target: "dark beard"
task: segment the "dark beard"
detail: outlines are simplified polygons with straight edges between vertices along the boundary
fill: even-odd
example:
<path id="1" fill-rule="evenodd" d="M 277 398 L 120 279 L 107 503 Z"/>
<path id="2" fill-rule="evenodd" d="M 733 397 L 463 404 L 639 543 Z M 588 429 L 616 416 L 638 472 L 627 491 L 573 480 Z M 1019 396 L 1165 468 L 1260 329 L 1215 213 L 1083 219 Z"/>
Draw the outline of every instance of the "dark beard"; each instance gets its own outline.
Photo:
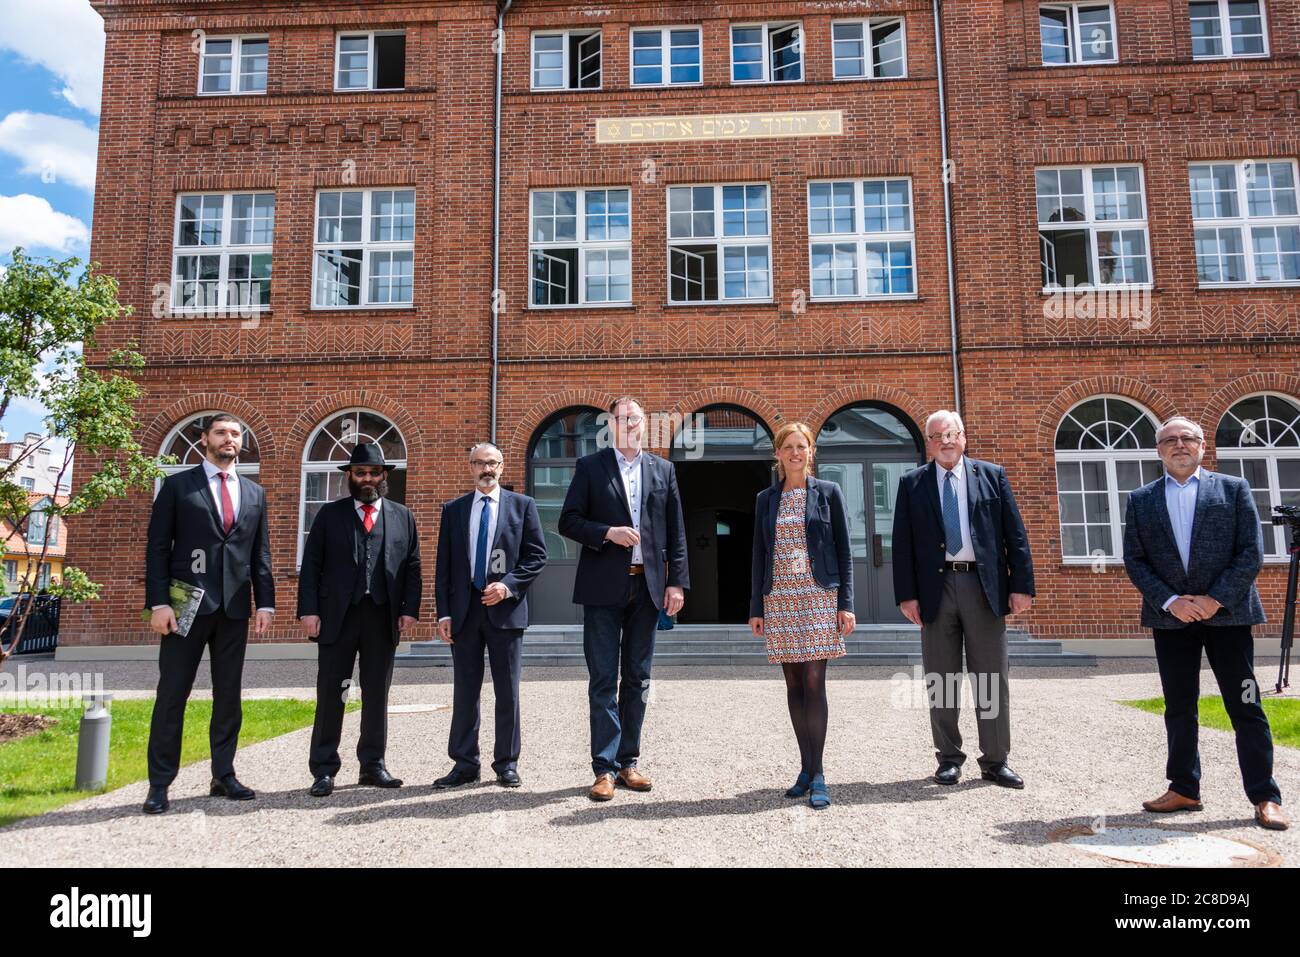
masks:
<path id="1" fill-rule="evenodd" d="M 388 485 L 386 477 L 374 486 L 366 486 L 356 481 L 349 471 L 348 478 L 350 492 L 353 498 L 364 503 L 370 503 L 381 497 L 386 497 L 388 493 Z"/>

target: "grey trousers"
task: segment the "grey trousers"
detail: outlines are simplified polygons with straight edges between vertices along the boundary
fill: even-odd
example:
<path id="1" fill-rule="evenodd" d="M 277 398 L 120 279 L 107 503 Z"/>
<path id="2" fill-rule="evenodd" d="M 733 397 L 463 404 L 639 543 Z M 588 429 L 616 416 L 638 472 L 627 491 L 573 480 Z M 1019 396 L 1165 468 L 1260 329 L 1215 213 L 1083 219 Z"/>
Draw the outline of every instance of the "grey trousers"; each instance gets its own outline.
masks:
<path id="1" fill-rule="evenodd" d="M 959 724 L 964 647 L 976 710 L 981 770 L 988 770 L 1005 762 L 1010 751 L 1010 732 L 1007 647 L 1005 618 L 994 613 L 987 602 L 977 571 L 945 571 L 944 590 L 936 620 L 922 625 L 922 653 L 932 734 L 938 762 L 965 763 Z"/>

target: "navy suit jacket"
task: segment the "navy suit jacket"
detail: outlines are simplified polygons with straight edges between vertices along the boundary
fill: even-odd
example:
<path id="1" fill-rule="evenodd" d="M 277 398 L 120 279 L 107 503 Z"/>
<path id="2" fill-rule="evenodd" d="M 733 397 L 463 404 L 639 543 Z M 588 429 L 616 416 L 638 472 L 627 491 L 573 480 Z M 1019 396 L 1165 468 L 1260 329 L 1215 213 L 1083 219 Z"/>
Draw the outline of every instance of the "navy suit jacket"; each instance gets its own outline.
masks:
<path id="1" fill-rule="evenodd" d="M 578 605 L 608 606 L 621 602 L 625 594 L 633 549 L 604 540 L 609 527 L 632 525 L 631 513 L 613 448 L 606 448 L 577 460 L 574 477 L 567 492 L 558 526 L 560 533 L 582 545 L 572 599 Z M 670 462 L 642 449 L 640 541 L 647 585 L 655 606 L 662 609 L 666 586 L 689 588 L 684 520 L 674 468 Z"/>
<path id="2" fill-rule="evenodd" d="M 207 615 L 222 609 L 231 619 L 248 619 L 251 613 L 250 598 L 255 598 L 257 608 L 275 607 L 275 599 L 264 490 L 256 483 L 239 475 L 240 503 L 237 518 L 228 535 L 223 532 L 221 520 L 203 465 L 166 477 L 152 505 L 147 534 L 145 608 L 170 603 L 170 583 L 173 578 L 203 588 L 205 592 L 198 613 Z"/>
<path id="3" fill-rule="evenodd" d="M 1124 561 L 1128 575 L 1143 597 L 1141 625 L 1158 629 L 1179 629 L 1189 625 L 1161 608 L 1172 595 L 1208 595 L 1224 606 L 1203 625 L 1258 625 L 1266 620 L 1255 581 L 1262 564 L 1263 548 L 1261 526 L 1251 489 L 1245 479 L 1204 470 L 1198 486 L 1189 555 L 1189 568 L 1183 568 L 1165 498 L 1165 475 L 1129 494 L 1125 518 Z"/>
<path id="4" fill-rule="evenodd" d="M 501 630 L 523 630 L 529 625 L 527 591 L 547 563 L 545 541 L 535 500 L 531 497 L 501 488 L 496 526 L 487 561 L 487 582 L 502 582 L 513 596 L 485 608 L 490 625 Z M 458 634 L 464 625 L 471 599 L 472 573 L 469 562 L 469 536 L 478 532 L 469 528 L 476 492 L 470 492 L 444 504 L 442 511 L 439 531 L 435 594 L 438 619 L 450 617 L 453 635 Z"/>
<path id="5" fill-rule="evenodd" d="M 841 489 L 837 483 L 809 476 L 807 482 L 805 521 L 808 552 L 812 576 L 820 587 L 838 589 L 837 610 L 853 612 L 854 608 L 852 559 L 846 510 Z M 750 617 L 763 617 L 763 596 L 771 592 L 776 528 L 782 485 L 778 482 L 758 493 L 755 514 L 758 526 L 753 537 Z"/>
<path id="6" fill-rule="evenodd" d="M 964 460 L 969 524 L 980 579 L 988 605 L 999 616 L 1010 614 L 1009 597 L 1011 593 L 1035 594 L 1032 560 L 1026 531 L 1003 467 L 966 456 Z M 947 546 L 936 475 L 937 465 L 933 462 L 904 474 L 900 480 L 893 525 L 893 567 L 895 602 L 918 600 L 923 622 L 935 621 L 943 591 Z"/>

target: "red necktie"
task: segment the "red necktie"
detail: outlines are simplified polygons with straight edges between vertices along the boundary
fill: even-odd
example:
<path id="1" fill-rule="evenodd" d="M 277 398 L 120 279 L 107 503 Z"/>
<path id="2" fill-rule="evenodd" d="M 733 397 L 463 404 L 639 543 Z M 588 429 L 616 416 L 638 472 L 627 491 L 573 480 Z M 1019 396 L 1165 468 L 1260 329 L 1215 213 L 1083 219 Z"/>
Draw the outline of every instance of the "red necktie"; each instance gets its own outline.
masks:
<path id="1" fill-rule="evenodd" d="M 375 512 L 375 506 L 368 504 L 363 504 L 361 507 L 364 514 L 363 524 L 366 532 L 369 533 L 372 531 L 374 523 L 373 513 Z"/>
<path id="2" fill-rule="evenodd" d="M 234 523 L 234 511 L 233 502 L 226 482 L 232 477 L 227 473 L 221 472 L 221 498 L 223 521 L 223 532 L 228 535 Z"/>

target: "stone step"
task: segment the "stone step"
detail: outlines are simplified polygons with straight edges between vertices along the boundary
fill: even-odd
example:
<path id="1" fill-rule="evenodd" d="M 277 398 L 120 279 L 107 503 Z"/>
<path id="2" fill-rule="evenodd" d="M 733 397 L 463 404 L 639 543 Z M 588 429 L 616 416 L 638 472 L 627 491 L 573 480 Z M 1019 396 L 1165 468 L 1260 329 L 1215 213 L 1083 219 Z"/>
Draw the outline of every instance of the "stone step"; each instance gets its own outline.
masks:
<path id="1" fill-rule="evenodd" d="M 656 651 L 655 666 L 700 665 L 724 666 L 735 665 L 768 665 L 765 652 L 733 653 L 660 653 Z M 1070 652 L 1047 654 L 1028 652 L 1020 654 L 1009 652 L 1009 663 L 1014 667 L 1095 667 L 1097 662 L 1094 656 Z M 912 653 L 901 651 L 883 653 L 879 652 L 861 653 L 851 651 L 836 662 L 860 665 L 891 666 L 920 666 L 923 661 L 919 652 Z M 523 664 L 527 666 L 564 666 L 578 668 L 585 668 L 585 657 L 579 653 L 553 654 L 536 654 L 524 653 Z M 410 653 L 396 656 L 395 664 L 400 667 L 446 667 L 451 665 L 450 654 L 424 654 Z"/>
<path id="2" fill-rule="evenodd" d="M 667 654 L 766 654 L 762 639 L 730 640 L 672 640 L 661 636 L 656 640 L 655 653 L 657 658 Z M 845 642 L 848 653 L 897 655 L 920 654 L 920 643 L 880 640 L 856 640 L 851 638 Z M 581 643 L 561 641 L 525 640 L 523 656 L 575 654 L 582 654 Z M 1009 654 L 1059 655 L 1063 651 L 1059 642 L 1014 640 L 1007 643 Z M 411 649 L 412 654 L 449 656 L 450 651 L 444 646 L 427 643 L 414 643 Z"/>

